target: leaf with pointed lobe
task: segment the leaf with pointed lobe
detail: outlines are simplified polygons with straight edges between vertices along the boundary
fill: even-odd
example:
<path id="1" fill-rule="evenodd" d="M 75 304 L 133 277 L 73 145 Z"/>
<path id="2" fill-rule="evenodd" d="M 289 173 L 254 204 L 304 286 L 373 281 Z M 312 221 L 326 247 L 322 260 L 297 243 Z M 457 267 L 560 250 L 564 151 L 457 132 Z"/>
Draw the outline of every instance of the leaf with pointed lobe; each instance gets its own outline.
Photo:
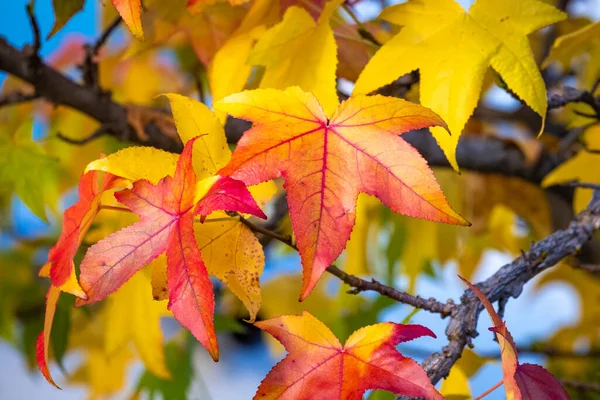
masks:
<path id="1" fill-rule="evenodd" d="M 55 286 L 51 285 L 46 297 L 46 308 L 44 322 L 44 328 L 38 337 L 36 344 L 36 361 L 41 372 L 47 381 L 55 387 L 60 389 L 60 387 L 56 384 L 51 376 L 48 366 L 48 360 L 50 341 L 51 330 L 58 301 L 61 291 Z"/>
<path id="2" fill-rule="evenodd" d="M 140 221 L 113 234 L 91 246 L 81 264 L 81 285 L 89 298 L 85 301 L 78 301 L 79 306 L 104 299 L 107 295 L 115 291 L 144 266 L 166 251 L 167 258 L 167 281 L 169 292 L 169 308 L 177 319 L 205 346 L 214 360 L 218 359 L 217 342 L 213 324 L 214 298 L 211 283 L 195 239 L 193 226 L 195 215 L 205 216 L 214 211 L 223 210 L 245 212 L 264 217 L 243 183 L 228 177 L 214 177 L 197 183 L 192 163 L 193 146 L 198 137 L 187 142 L 177 164 L 174 177 L 167 176 L 154 185 L 144 180 L 136 181 L 131 189 L 118 192 L 114 197 L 140 217 Z M 203 195 L 197 200 L 197 185 L 204 186 Z"/>
<path id="3" fill-rule="evenodd" d="M 490 302 L 480 289 L 465 279 L 459 276 L 460 279 L 470 288 L 483 304 L 493 323 L 493 327 L 488 328 L 495 333 L 501 350 L 501 355 L 503 375 L 503 383 L 506 393 L 508 399 L 517 400 L 535 400 L 543 398 L 553 400 L 569 400 L 568 394 L 552 374 L 539 365 L 523 364 L 519 364 L 516 345 L 504 322 L 495 310 Z"/>
<path id="4" fill-rule="evenodd" d="M 431 383 L 422 367 L 412 359 L 403 356 L 395 349 L 398 344 L 423 336 L 436 337 L 429 329 L 419 325 L 405 325 L 387 322 L 365 327 L 354 332 L 343 346 L 334 335 L 324 324 L 307 312 L 299 316 L 286 315 L 255 323 L 256 326 L 272 335 L 285 347 L 289 354 L 270 371 L 259 387 L 254 399 L 291 399 L 298 400 L 320 398 L 347 400 L 359 400 L 368 389 L 381 389 L 412 397 L 441 400 L 443 398 Z"/>
<path id="5" fill-rule="evenodd" d="M 136 38 L 143 41 L 144 39 L 144 34 L 142 26 L 141 13 L 141 0 L 112 0 L 112 3 L 115 7 L 131 32 Z"/>
<path id="6" fill-rule="evenodd" d="M 284 91 L 265 89 L 244 92 L 229 96 L 214 106 L 236 117 L 252 121 L 255 125 L 243 135 L 230 161 L 219 173 L 244 181 L 249 186 L 283 176 L 287 193 L 291 219 L 304 269 L 301 299 L 305 298 L 328 266 L 339 256 L 346 244 L 355 221 L 356 198 L 360 192 L 376 196 L 393 211 L 438 222 L 468 225 L 466 221 L 451 209 L 426 162 L 419 153 L 398 135 L 409 130 L 445 124 L 436 114 L 425 108 L 400 99 L 377 96 L 361 96 L 353 97 L 344 102 L 330 115 L 326 114 L 314 96 L 294 86 Z"/>
<path id="7" fill-rule="evenodd" d="M 62 232 L 56 244 L 50 249 L 47 263 L 44 269 L 49 268 L 49 274 L 53 285 L 66 292 L 85 299 L 86 295 L 79 285 L 75 272 L 74 258 L 84 238 L 100 208 L 100 200 L 103 193 L 108 190 L 124 185 L 123 181 L 110 173 L 101 174 L 95 170 L 86 173 L 81 177 L 79 185 L 79 198 L 77 202 L 65 211 L 63 219 Z"/>
<path id="8" fill-rule="evenodd" d="M 565 19 L 568 15 L 539 0 L 522 1 L 518 0 L 478 0 L 466 11 L 455 0 L 412 0 L 405 3 L 386 8 L 378 18 L 403 27 L 399 33 L 379 50 L 366 66 L 355 85 L 354 93 L 368 93 L 394 81 L 401 76 L 418 69 L 420 73 L 420 93 L 421 103 L 439 114 L 448 124 L 450 135 L 438 128 L 433 128 L 432 132 L 453 167 L 458 170 L 455 153 L 460 135 L 477 104 L 486 72 L 490 66 L 499 74 L 510 89 L 542 118 L 542 132 L 547 108 L 546 91 L 544 82 L 534 59 L 527 35 L 546 26 Z"/>

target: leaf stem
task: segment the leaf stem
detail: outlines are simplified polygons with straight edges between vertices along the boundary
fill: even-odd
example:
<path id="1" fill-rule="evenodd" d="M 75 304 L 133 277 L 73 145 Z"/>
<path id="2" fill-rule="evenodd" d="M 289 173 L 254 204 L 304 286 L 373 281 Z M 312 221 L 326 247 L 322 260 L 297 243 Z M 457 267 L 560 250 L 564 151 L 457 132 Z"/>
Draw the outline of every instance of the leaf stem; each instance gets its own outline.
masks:
<path id="1" fill-rule="evenodd" d="M 123 207 L 113 206 L 100 204 L 99 206 L 99 210 L 110 210 L 114 211 L 127 212 L 131 213 L 132 212 L 130 209 Z"/>
<path id="2" fill-rule="evenodd" d="M 479 400 L 483 398 L 492 392 L 503 384 L 503 379 L 496 384 L 478 397 L 474 398 L 474 400 Z"/>
<path id="3" fill-rule="evenodd" d="M 359 35 L 363 38 L 379 47 L 382 45 L 371 33 L 358 18 L 352 9 L 348 4 L 344 3 L 341 7 L 343 8 L 345 12 L 349 15 L 356 25 Z"/>

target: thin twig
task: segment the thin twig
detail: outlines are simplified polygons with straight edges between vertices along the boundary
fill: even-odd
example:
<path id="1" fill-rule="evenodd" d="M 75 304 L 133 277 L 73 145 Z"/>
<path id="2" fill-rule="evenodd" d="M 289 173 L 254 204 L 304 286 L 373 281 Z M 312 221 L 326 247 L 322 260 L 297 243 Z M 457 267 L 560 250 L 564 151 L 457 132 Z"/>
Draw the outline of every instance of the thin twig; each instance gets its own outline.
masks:
<path id="1" fill-rule="evenodd" d="M 585 352 L 578 352 L 570 350 L 566 350 L 548 346 L 538 345 L 534 345 L 528 346 L 517 346 L 517 354 L 538 354 L 553 358 L 581 359 L 594 358 L 600 357 L 600 349 L 592 349 Z M 479 353 L 480 357 L 492 359 L 497 359 L 501 358 L 501 353 L 497 352 L 491 353 Z"/>
<path id="2" fill-rule="evenodd" d="M 345 283 L 356 288 L 349 293 L 356 294 L 365 291 L 374 291 L 401 303 L 442 315 L 443 318 L 450 315 L 457 306 L 451 301 L 446 303 L 442 303 L 433 298 L 425 299 L 419 296 L 415 296 L 404 292 L 399 291 L 389 286 L 383 284 L 374 279 L 370 281 L 364 280 L 341 270 L 332 264 L 326 271 L 337 277 Z"/>
<path id="3" fill-rule="evenodd" d="M 107 27 L 98 39 L 93 47 L 93 55 L 97 55 L 100 50 L 104 45 L 110 36 L 119 25 L 123 19 L 118 15 Z"/>
<path id="4" fill-rule="evenodd" d="M 33 33 L 34 38 L 33 51 L 33 55 L 37 55 L 41 47 L 41 38 L 40 29 L 34 14 L 33 3 L 29 2 L 26 7 L 27 13 L 31 26 Z"/>
<path id="5" fill-rule="evenodd" d="M 0 95 L 0 107 L 8 105 L 14 105 L 22 103 L 27 102 L 40 98 L 40 96 L 36 93 L 24 93 L 20 91 L 16 91 L 14 92 L 8 93 Z"/>
<path id="6" fill-rule="evenodd" d="M 264 235 L 268 236 L 283 243 L 296 250 L 298 250 L 297 246 L 292 241 L 291 237 L 279 234 L 252 222 L 240 215 L 239 216 L 239 220 L 254 232 L 260 233 Z"/>
<path id="7" fill-rule="evenodd" d="M 399 302 L 432 312 L 440 314 L 445 317 L 451 314 L 455 307 L 455 303 L 449 302 L 444 304 L 433 298 L 425 299 L 419 296 L 414 296 L 404 292 L 399 291 L 389 286 L 382 284 L 374 279 L 368 281 L 347 273 L 332 265 L 327 268 L 327 272 L 337 277 L 345 283 L 354 288 L 348 293 L 357 294 L 363 291 L 374 291 Z M 289 237 L 281 235 L 249 221 L 240 215 L 240 221 L 250 228 L 254 232 L 263 234 L 281 242 L 291 247 L 296 250 L 299 250 Z"/>
<path id="8" fill-rule="evenodd" d="M 559 381 L 562 385 L 573 389 L 577 391 L 586 392 L 593 392 L 600 393 L 600 384 L 596 383 L 586 382 L 577 381 L 568 379 L 559 379 Z"/>
<path id="9" fill-rule="evenodd" d="M 110 133 L 112 129 L 108 126 L 103 125 L 87 137 L 83 139 L 73 139 L 63 135 L 61 132 L 57 132 L 56 137 L 70 144 L 77 145 L 82 145 L 90 142 L 102 136 Z"/>
<path id="10" fill-rule="evenodd" d="M 84 45 L 85 57 L 84 62 L 79 67 L 82 73 L 83 80 L 86 86 L 93 88 L 95 90 L 99 89 L 98 83 L 99 79 L 98 65 L 96 61 L 97 56 L 101 48 L 107 41 L 111 34 L 119 25 L 122 19 L 119 15 L 107 27 L 103 32 L 94 45 L 88 44 Z"/>
<path id="11" fill-rule="evenodd" d="M 363 38 L 369 41 L 379 47 L 383 46 L 372 34 L 364 25 L 358 18 L 352 9 L 350 5 L 343 2 L 342 7 L 347 14 L 349 15 L 356 25 L 359 35 Z"/>
<path id="12" fill-rule="evenodd" d="M 577 188 L 596 189 L 594 190 L 600 189 L 600 184 L 591 183 L 575 181 L 571 181 L 560 184 L 562 186 L 573 187 Z"/>
<path id="13" fill-rule="evenodd" d="M 109 210 L 113 211 L 126 212 L 130 213 L 133 212 L 129 209 L 124 207 L 105 205 L 102 204 L 98 206 L 100 210 Z"/>

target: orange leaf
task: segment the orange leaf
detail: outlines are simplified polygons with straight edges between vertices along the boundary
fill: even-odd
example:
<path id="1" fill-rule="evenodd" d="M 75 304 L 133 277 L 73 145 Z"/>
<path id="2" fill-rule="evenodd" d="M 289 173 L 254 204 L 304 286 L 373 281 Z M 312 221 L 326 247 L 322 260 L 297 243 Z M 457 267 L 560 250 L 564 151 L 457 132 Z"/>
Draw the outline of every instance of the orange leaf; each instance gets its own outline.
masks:
<path id="1" fill-rule="evenodd" d="M 175 317 L 207 348 L 213 359 L 218 360 L 217 342 L 213 324 L 214 304 L 213 290 L 194 235 L 193 224 L 195 215 L 205 216 L 216 210 L 230 210 L 265 217 L 242 182 L 226 177 L 209 178 L 210 189 L 196 202 L 196 176 L 192 164 L 192 149 L 196 138 L 188 141 L 178 161 L 174 177 L 168 176 L 154 185 L 145 180 L 136 181 L 131 189 L 116 193 L 115 198 L 141 217 L 140 221 L 109 236 L 90 247 L 81 264 L 81 284 L 88 297 L 86 301 L 78 300 L 77 306 L 101 300 L 116 290 L 140 269 L 165 251 L 167 256 L 167 281 L 169 292 L 169 306 Z"/>
<path id="2" fill-rule="evenodd" d="M 144 36 L 142 27 L 141 16 L 141 0 L 112 0 L 112 3 L 115 7 L 126 24 L 129 29 L 136 38 L 140 40 L 144 40 Z"/>
<path id="3" fill-rule="evenodd" d="M 60 294 L 60 290 L 52 284 L 46 296 L 46 307 L 44 325 L 44 330 L 38 337 L 36 343 L 36 360 L 39 368 L 43 375 L 49 383 L 59 389 L 61 388 L 55 383 L 50 374 L 48 366 L 48 356 L 51 330 L 54 317 L 58 300 Z"/>
<path id="4" fill-rule="evenodd" d="M 214 106 L 236 117 L 252 121 L 255 125 L 243 135 L 228 164 L 218 173 L 242 180 L 248 185 L 254 185 L 280 176 L 284 177 L 291 219 L 304 269 L 301 300 L 308 295 L 324 271 L 342 252 L 355 222 L 356 199 L 360 192 L 374 195 L 395 212 L 439 222 L 467 225 L 466 221 L 451 209 L 426 162 L 419 153 L 398 135 L 407 131 L 436 125 L 445 126 L 444 122 L 433 112 L 421 106 L 399 99 L 380 96 L 362 96 L 352 97 L 338 106 L 331 116 L 325 114 L 315 96 L 294 86 L 284 91 L 265 89 L 244 92 L 228 96 Z"/>
<path id="5" fill-rule="evenodd" d="M 539 365 L 523 364 L 518 364 L 518 355 L 516 345 L 504 322 L 497 313 L 488 299 L 478 288 L 465 279 L 459 276 L 460 279 L 470 288 L 483 304 L 491 318 L 494 325 L 490 330 L 495 332 L 501 349 L 501 354 L 503 374 L 503 380 L 507 398 L 513 400 L 534 400 L 539 399 L 562 400 L 569 399 L 569 396 L 552 374 Z"/>
<path id="6" fill-rule="evenodd" d="M 50 249 L 47 263 L 42 269 L 40 276 L 49 275 L 53 285 L 66 292 L 85 299 L 86 295 L 77 282 L 73 260 L 79 247 L 99 210 L 101 195 L 106 191 L 119 185 L 123 181 L 108 173 L 104 174 L 99 185 L 98 182 L 99 171 L 89 171 L 81 177 L 79 185 L 79 201 L 65 211 L 62 226 L 62 232 L 55 246 Z"/>
<path id="7" fill-rule="evenodd" d="M 428 328 L 418 325 L 405 325 L 388 322 L 364 327 L 353 333 L 343 346 L 328 328 L 308 312 L 304 312 L 301 316 L 286 315 L 255 323 L 256 326 L 272 335 L 283 344 L 289 354 L 270 371 L 259 387 L 254 399 L 291 399 L 298 400 L 319 398 L 330 399 L 359 400 L 367 389 L 380 389 L 390 391 L 400 395 L 430 399 L 443 399 L 431 383 L 422 367 L 412 359 L 404 357 L 395 348 L 398 344 L 423 336 L 436 337 Z"/>

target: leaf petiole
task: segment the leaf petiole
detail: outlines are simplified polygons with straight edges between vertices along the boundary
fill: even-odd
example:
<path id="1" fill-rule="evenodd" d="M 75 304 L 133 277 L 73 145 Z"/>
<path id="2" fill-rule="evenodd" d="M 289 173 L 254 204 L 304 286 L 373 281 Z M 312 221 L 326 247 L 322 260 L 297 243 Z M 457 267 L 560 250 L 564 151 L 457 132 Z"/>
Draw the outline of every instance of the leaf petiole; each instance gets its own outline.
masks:
<path id="1" fill-rule="evenodd" d="M 99 206 L 99 210 L 110 210 L 115 211 L 126 212 L 130 213 L 133 212 L 129 209 L 125 207 L 112 206 L 108 205 L 104 205 L 100 204 Z"/>
<path id="2" fill-rule="evenodd" d="M 492 393 L 492 392 L 503 384 L 503 380 L 500 381 L 492 387 L 482 394 L 474 399 L 474 400 L 478 400 L 482 399 L 489 394 Z"/>

